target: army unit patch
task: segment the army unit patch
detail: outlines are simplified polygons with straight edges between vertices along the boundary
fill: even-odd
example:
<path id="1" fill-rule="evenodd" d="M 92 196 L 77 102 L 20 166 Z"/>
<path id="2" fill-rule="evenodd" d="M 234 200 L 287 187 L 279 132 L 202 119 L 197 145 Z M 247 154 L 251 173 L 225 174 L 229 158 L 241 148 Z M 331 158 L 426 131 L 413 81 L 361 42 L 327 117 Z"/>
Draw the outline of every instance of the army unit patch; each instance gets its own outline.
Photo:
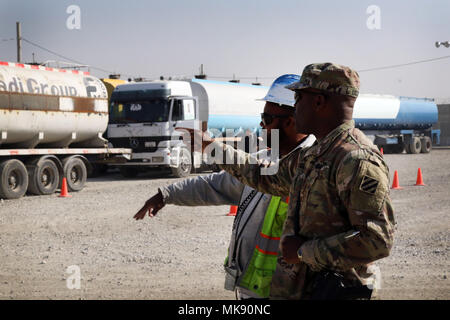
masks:
<path id="1" fill-rule="evenodd" d="M 378 186 L 379 182 L 375 179 L 366 175 L 365 175 L 362 180 L 360 187 L 360 190 L 371 194 L 375 194 L 376 191 Z"/>

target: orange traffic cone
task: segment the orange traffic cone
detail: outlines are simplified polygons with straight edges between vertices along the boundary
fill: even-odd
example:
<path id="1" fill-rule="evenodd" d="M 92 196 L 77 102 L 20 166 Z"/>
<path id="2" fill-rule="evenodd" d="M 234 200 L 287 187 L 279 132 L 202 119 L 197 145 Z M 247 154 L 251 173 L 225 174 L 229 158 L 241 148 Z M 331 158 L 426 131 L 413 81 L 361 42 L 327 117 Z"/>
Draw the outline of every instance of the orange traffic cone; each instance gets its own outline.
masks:
<path id="1" fill-rule="evenodd" d="M 382 147 L 381 146 L 380 151 L 381 155 L 384 155 L 384 151 Z"/>
<path id="2" fill-rule="evenodd" d="M 418 168 L 417 178 L 415 186 L 425 186 L 424 182 L 423 181 L 422 175 L 421 168 Z"/>
<path id="3" fill-rule="evenodd" d="M 397 170 L 395 170 L 394 175 L 393 183 L 391 189 L 402 189 L 404 188 L 400 187 L 399 182 L 398 174 Z"/>
<path id="4" fill-rule="evenodd" d="M 239 206 L 230 206 L 230 210 L 228 214 L 226 215 L 229 216 L 236 216 L 237 211 L 238 207 Z"/>
<path id="5" fill-rule="evenodd" d="M 59 197 L 70 197 L 72 196 L 68 194 L 67 182 L 65 177 L 63 177 L 62 185 L 61 189 L 61 193 L 60 193 Z"/>

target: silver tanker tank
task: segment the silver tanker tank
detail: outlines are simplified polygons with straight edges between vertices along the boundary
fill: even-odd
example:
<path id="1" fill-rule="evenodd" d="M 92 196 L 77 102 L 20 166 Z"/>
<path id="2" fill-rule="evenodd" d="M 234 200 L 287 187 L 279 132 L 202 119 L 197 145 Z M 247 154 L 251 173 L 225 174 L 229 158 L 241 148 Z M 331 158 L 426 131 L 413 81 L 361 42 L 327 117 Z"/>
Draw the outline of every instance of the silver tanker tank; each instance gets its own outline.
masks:
<path id="1" fill-rule="evenodd" d="M 108 119 L 108 113 L 107 90 L 102 82 L 88 73 L 75 70 L 56 69 L 40 66 L 4 62 L 0 62 L 0 148 L 39 148 L 50 147 L 54 148 L 77 147 L 104 147 L 107 141 L 101 137 L 107 127 Z"/>

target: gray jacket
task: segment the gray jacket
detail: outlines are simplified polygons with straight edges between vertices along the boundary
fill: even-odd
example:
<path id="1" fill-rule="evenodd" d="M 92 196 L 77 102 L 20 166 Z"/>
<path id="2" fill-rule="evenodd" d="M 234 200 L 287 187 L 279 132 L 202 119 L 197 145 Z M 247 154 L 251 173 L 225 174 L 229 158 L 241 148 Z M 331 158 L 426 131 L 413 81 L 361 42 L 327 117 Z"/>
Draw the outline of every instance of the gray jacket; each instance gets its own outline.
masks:
<path id="1" fill-rule="evenodd" d="M 244 272 L 246 267 L 250 261 L 254 251 L 257 237 L 262 227 L 266 211 L 272 196 L 255 191 L 251 194 L 254 189 L 243 184 L 224 170 L 218 173 L 186 179 L 180 182 L 164 187 L 160 188 L 165 203 L 183 206 L 237 205 L 241 206 L 248 197 L 245 209 L 236 218 L 233 227 L 229 250 L 228 266 L 237 270 L 237 286 L 244 295 L 254 297 L 258 297 L 256 294 L 243 288 L 239 288 L 239 278 Z M 315 137 L 310 134 L 296 149 L 310 146 L 314 143 Z"/>

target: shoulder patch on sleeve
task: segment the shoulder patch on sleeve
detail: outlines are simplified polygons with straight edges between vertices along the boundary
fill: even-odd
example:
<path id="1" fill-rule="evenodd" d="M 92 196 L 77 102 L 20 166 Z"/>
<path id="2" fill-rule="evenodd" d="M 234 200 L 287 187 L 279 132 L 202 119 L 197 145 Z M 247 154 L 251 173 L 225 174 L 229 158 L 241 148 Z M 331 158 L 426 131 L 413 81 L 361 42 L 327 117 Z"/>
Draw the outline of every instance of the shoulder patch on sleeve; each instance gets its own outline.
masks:
<path id="1" fill-rule="evenodd" d="M 379 185 L 379 181 L 376 179 L 367 175 L 364 175 L 361 182 L 359 189 L 364 192 L 371 194 L 375 194 L 378 186 Z"/>
<path id="2" fill-rule="evenodd" d="M 354 210 L 363 212 L 376 214 L 380 212 L 383 204 L 389 191 L 389 178 L 385 169 L 369 161 L 363 160 L 361 163 L 360 170 L 355 173 L 355 182 L 351 188 L 349 201 L 348 205 Z"/>

